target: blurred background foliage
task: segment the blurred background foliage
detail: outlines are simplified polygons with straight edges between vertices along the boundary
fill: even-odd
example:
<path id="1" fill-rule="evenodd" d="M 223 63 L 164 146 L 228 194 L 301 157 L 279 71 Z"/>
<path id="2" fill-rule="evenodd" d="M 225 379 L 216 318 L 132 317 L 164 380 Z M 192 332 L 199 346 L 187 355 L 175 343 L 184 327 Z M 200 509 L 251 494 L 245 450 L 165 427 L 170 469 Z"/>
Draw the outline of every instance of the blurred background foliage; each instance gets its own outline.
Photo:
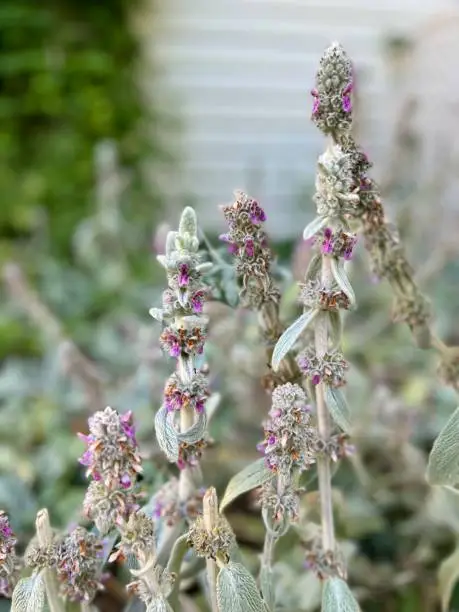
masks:
<path id="1" fill-rule="evenodd" d="M 145 459 L 144 485 L 149 494 L 173 472 L 156 448 L 152 420 L 171 366 L 161 355 L 157 341 L 159 330 L 147 315 L 149 306 L 159 302 L 164 280 L 154 261 L 155 251 L 161 251 L 166 229 L 159 221 L 170 221 L 162 192 L 145 178 L 144 169 L 175 164 L 169 152 L 150 134 L 164 124 L 160 109 L 145 105 L 135 79 L 138 49 L 128 23 L 133 0 L 60 0 L 37 3 L 30 0 L 3 0 L 0 5 L 0 117 L 7 129 L 0 133 L 0 254 L 5 292 L 0 307 L 0 506 L 9 512 L 22 544 L 29 538 L 37 509 L 47 505 L 57 528 L 78 520 L 86 481 L 77 460 L 82 450 L 75 433 L 84 429 L 87 416 L 105 404 L 134 412 Z M 338 533 L 349 562 L 350 581 L 367 612 L 434 612 L 438 608 L 438 568 L 444 559 L 454 552 L 453 562 L 443 568 L 440 593 L 453 589 L 459 570 L 455 549 L 459 526 L 459 503 L 454 493 L 430 489 L 423 478 L 431 443 L 458 401 L 456 395 L 436 380 L 434 355 L 416 349 L 406 328 L 390 323 L 391 297 L 387 285 L 374 283 L 362 245 L 351 268 L 359 308 L 346 317 L 344 351 L 351 364 L 347 396 L 354 415 L 356 456 L 339 467 L 334 479 Z M 213 445 L 204 458 L 204 477 L 222 492 L 229 478 L 254 458 L 269 400 L 260 383 L 266 366 L 254 316 L 217 301 L 208 304 L 211 326 L 207 355 L 213 388 L 224 398 L 212 422 Z M 432 233 L 427 201 L 410 202 L 402 181 L 386 193 L 408 250 L 437 311 L 436 326 L 446 342 L 458 343 L 457 251 Z M 278 593 L 286 611 L 317 609 L 318 583 L 302 566 L 303 544 L 318 521 L 316 482 L 311 477 L 303 500 L 301 524 L 278 545 Z M 237 500 L 228 512 L 248 567 L 255 568 L 264 535 L 254 493 Z M 310 247 L 295 240 L 279 245 L 278 277 L 284 291 L 283 318 L 291 321 L 297 310 L 294 280 L 300 279 L 310 257 Z M 117 581 L 120 569 L 113 568 L 108 593 L 99 602 L 101 610 L 121 610 L 126 601 Z M 193 583 L 181 603 L 185 612 L 202 609 Z M 228 266 L 222 280 L 227 297 L 238 291 Z M 306 223 L 313 215 L 309 191 L 301 199 Z M 449 609 L 459 609 L 458 592 Z M 430 236 L 428 257 L 424 240 L 427 232 Z"/>

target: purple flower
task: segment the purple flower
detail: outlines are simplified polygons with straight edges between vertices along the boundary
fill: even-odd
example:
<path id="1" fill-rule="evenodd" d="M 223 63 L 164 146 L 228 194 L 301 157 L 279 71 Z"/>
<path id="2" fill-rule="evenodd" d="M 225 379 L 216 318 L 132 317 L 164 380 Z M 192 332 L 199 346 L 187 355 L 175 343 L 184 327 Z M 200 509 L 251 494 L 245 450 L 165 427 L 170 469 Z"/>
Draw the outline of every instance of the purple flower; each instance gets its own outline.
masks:
<path id="1" fill-rule="evenodd" d="M 322 253 L 327 254 L 332 253 L 333 249 L 333 242 L 332 238 L 333 234 L 331 228 L 326 228 L 324 232 L 324 240 L 323 240 L 321 249 Z"/>
<path id="2" fill-rule="evenodd" d="M 250 207 L 250 219 L 252 223 L 257 224 L 261 223 L 266 221 L 266 216 L 265 212 L 258 203 L 257 201 L 253 200 Z"/>
<path id="3" fill-rule="evenodd" d="M 206 296 L 206 292 L 203 290 L 199 290 L 193 294 L 190 301 L 194 312 L 197 313 L 201 313 L 203 310 L 203 304 L 205 300 Z"/>
<path id="4" fill-rule="evenodd" d="M 255 254 L 255 245 L 253 239 L 247 239 L 245 242 L 245 252 L 248 257 L 253 258 Z"/>
<path id="5" fill-rule="evenodd" d="M 311 89 L 311 94 L 314 98 L 313 108 L 312 110 L 312 114 L 315 115 L 318 113 L 320 106 L 320 102 L 318 90 L 314 89 L 312 91 Z"/>
<path id="6" fill-rule="evenodd" d="M 321 377 L 319 373 L 317 373 L 312 376 L 312 384 L 314 385 L 318 385 L 320 383 L 321 379 Z"/>
<path id="7" fill-rule="evenodd" d="M 344 95 L 342 99 L 342 107 L 345 113 L 350 113 L 352 109 L 352 105 L 350 96 L 348 95 Z"/>
<path id="8" fill-rule="evenodd" d="M 178 283 L 180 287 L 184 287 L 188 286 L 190 279 L 190 270 L 188 264 L 183 263 L 179 265 L 179 270 Z"/>

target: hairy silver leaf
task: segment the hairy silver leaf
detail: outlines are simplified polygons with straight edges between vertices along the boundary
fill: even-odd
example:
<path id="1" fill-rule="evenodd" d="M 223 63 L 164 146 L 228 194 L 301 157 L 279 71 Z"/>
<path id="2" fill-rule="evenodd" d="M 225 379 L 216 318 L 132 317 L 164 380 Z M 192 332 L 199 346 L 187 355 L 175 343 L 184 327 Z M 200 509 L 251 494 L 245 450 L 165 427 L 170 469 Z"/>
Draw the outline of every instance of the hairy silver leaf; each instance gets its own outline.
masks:
<path id="1" fill-rule="evenodd" d="M 277 371 L 281 361 L 293 346 L 299 337 L 311 323 L 319 312 L 318 310 L 311 310 L 305 312 L 291 325 L 286 329 L 277 342 L 272 355 L 272 367 L 274 371 Z"/>
<path id="2" fill-rule="evenodd" d="M 430 484 L 435 485 L 446 485 L 453 486 L 459 483 L 459 408 L 457 408 L 435 441 L 430 455 L 427 470 L 427 479 Z"/>
<path id="3" fill-rule="evenodd" d="M 326 392 L 326 402 L 333 419 L 340 428 L 346 433 L 350 433 L 352 428 L 351 417 L 350 411 L 344 395 L 340 389 L 331 387 L 327 387 Z"/>
<path id="4" fill-rule="evenodd" d="M 244 493 L 260 486 L 271 478 L 272 474 L 268 468 L 266 467 L 264 458 L 260 458 L 247 466 L 242 470 L 232 477 L 228 484 L 220 505 L 220 512 L 235 499 Z"/>
<path id="5" fill-rule="evenodd" d="M 361 612 L 360 607 L 345 581 L 337 577 L 333 577 L 326 580 L 324 584 L 322 596 L 322 612 Z"/>
<path id="6" fill-rule="evenodd" d="M 166 407 L 163 405 L 158 411 L 155 417 L 155 431 L 159 446 L 166 456 L 169 461 L 174 462 L 178 460 L 179 452 L 179 445 L 178 434 L 169 419 Z"/>
<path id="7" fill-rule="evenodd" d="M 242 564 L 231 562 L 221 569 L 218 575 L 217 582 L 217 599 L 220 612 L 265 612 L 265 607 L 254 578 Z"/>
<path id="8" fill-rule="evenodd" d="M 41 573 L 36 573 L 29 577 L 20 579 L 15 588 L 12 597 L 11 612 L 42 612 L 45 604 L 45 585 Z"/>

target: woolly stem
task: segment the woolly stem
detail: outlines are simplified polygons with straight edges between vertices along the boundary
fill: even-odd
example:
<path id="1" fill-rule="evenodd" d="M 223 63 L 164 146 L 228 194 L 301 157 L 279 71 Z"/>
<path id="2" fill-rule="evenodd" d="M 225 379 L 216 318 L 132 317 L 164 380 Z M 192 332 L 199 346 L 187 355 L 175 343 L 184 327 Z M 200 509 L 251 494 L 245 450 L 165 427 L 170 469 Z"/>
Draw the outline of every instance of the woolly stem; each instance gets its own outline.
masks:
<path id="1" fill-rule="evenodd" d="M 334 551 L 335 547 L 334 521 L 333 513 L 330 458 L 324 454 L 317 459 L 317 467 L 321 506 L 322 540 L 324 551 Z M 316 388 L 317 423 L 319 435 L 324 442 L 329 441 L 331 430 L 331 424 L 329 412 L 325 400 L 325 384 L 321 381 Z M 315 327 L 315 346 L 317 355 L 320 359 L 328 351 L 328 323 L 326 317 L 317 317 Z M 333 279 L 331 268 L 331 260 L 324 256 L 322 260 L 322 286 L 328 288 L 332 285 Z"/>
<path id="2" fill-rule="evenodd" d="M 214 528 L 218 519 L 218 502 L 215 488 L 212 487 L 206 491 L 203 500 L 203 515 L 205 528 L 210 533 Z M 218 612 L 217 587 L 217 565 L 213 559 L 206 559 L 208 586 L 212 612 Z"/>

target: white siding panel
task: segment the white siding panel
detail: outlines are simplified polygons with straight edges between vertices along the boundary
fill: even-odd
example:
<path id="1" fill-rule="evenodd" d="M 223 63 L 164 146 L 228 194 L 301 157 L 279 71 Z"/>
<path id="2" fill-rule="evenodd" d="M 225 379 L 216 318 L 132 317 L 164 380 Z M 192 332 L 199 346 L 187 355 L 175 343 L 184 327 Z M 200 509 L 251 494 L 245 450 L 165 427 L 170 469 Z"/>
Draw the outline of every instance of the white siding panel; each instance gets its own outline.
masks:
<path id="1" fill-rule="evenodd" d="M 386 34 L 405 34 L 443 6 L 450 6 L 453 0 L 216 0 L 166 0 L 161 4 L 159 17 L 152 12 L 141 15 L 137 25 L 145 43 L 145 58 L 160 64 L 160 79 L 144 77 L 146 89 L 164 101 L 165 109 L 180 114 L 183 127 L 181 141 L 184 167 L 166 188 L 173 197 L 194 196 L 208 226 L 221 229 L 221 214 L 215 205 L 230 200 L 234 188 L 250 189 L 262 201 L 268 212 L 270 232 L 278 236 L 298 234 L 298 228 L 312 213 L 311 203 L 305 201 L 302 212 L 299 203 L 306 186 L 313 181 L 317 155 L 323 149 L 324 140 L 309 120 L 312 103 L 310 93 L 318 60 L 325 47 L 333 40 L 340 40 L 355 62 L 359 94 L 359 129 L 369 154 L 377 162 L 385 153 L 388 142 L 392 100 L 381 51 Z"/>

